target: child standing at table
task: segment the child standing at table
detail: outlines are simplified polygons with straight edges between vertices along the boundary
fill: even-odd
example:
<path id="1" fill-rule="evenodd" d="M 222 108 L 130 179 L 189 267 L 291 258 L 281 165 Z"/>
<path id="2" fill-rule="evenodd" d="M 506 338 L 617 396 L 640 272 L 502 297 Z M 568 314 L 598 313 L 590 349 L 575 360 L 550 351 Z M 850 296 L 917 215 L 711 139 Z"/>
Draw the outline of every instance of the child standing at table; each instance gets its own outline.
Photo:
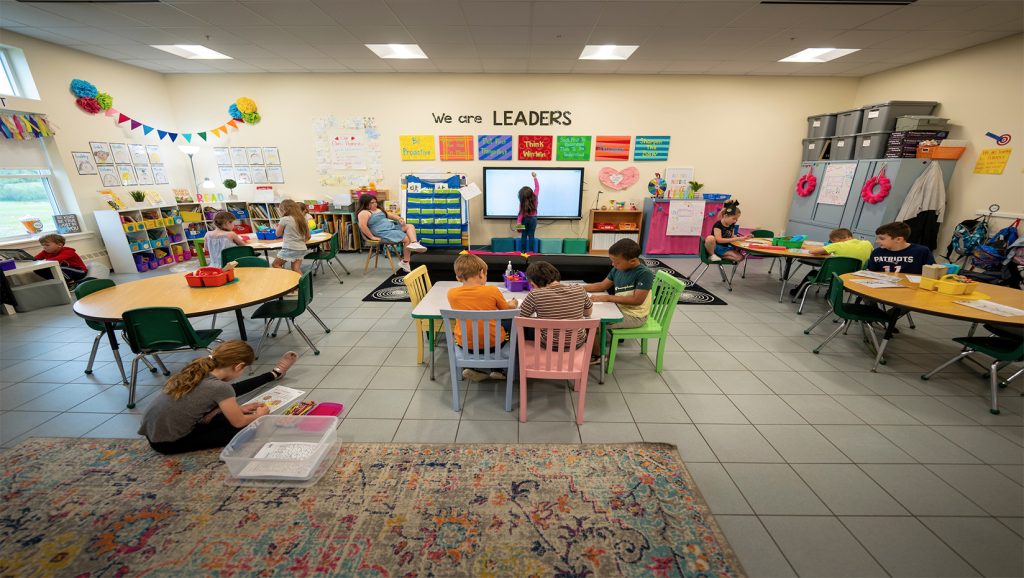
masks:
<path id="1" fill-rule="evenodd" d="M 470 254 L 462 254 L 455 261 L 454 266 L 456 277 L 463 285 L 449 290 L 447 296 L 450 307 L 455 310 L 490 311 L 514 309 L 520 305 L 516 299 L 506 300 L 497 286 L 487 285 L 486 277 L 488 266 L 480 257 Z M 462 373 L 463 378 L 479 382 L 488 378 L 506 380 L 506 375 L 497 369 L 487 373 L 471 368 L 465 368 Z M 493 321 L 489 322 L 490 342 L 495 348 L 507 340 L 506 328 Z M 485 336 L 475 337 L 470 330 L 468 346 L 471 350 L 483 347 Z M 452 329 L 457 343 L 462 346 L 463 340 L 460 324 L 454 322 Z M 472 329 L 477 324 L 467 321 L 467 329 Z"/>
<path id="2" fill-rule="evenodd" d="M 283 268 L 286 264 L 294 271 L 300 274 L 302 261 L 308 250 L 306 243 L 311 237 L 309 227 L 298 203 L 290 199 L 284 199 L 279 206 L 282 216 L 276 228 L 276 235 L 283 238 L 282 246 L 271 265 L 276 268 Z"/>
<path id="3" fill-rule="evenodd" d="M 521 252 L 526 253 L 532 250 L 535 239 L 535 235 L 537 224 L 537 212 L 539 200 L 539 182 L 537 178 L 536 172 L 531 172 L 534 184 L 533 188 L 525 186 L 520 189 L 518 195 L 520 206 L 517 222 L 522 227 L 521 238 Z"/>
<path id="4" fill-rule="evenodd" d="M 710 260 L 716 262 L 725 259 L 735 262 L 741 262 L 745 256 L 732 246 L 732 242 L 749 240 L 752 236 L 739 234 L 738 220 L 741 214 L 738 200 L 727 200 L 721 210 L 719 220 L 713 225 L 712 234 L 707 236 L 704 240 L 705 246 Z"/>
<path id="5" fill-rule="evenodd" d="M 215 228 L 207 233 L 204 238 L 205 246 L 209 254 L 209 264 L 214 267 L 223 267 L 221 253 L 225 248 L 244 245 L 245 241 L 233 230 L 235 216 L 227 211 L 220 211 L 214 215 L 214 224 Z"/>
<path id="6" fill-rule="evenodd" d="M 170 378 L 160 393 L 155 394 L 143 417 L 138 433 L 146 437 L 153 449 L 163 454 L 174 454 L 224 446 L 243 428 L 270 411 L 264 404 L 257 402 L 239 405 L 236 398 L 284 376 L 299 356 L 293 351 L 286 352 L 271 371 L 233 384 L 229 382 L 240 377 L 255 358 L 252 348 L 241 340 L 229 340 L 218 345 L 211 354 L 194 359 L 177 374 Z"/>
<path id="7" fill-rule="evenodd" d="M 906 241 L 912 232 L 910 226 L 903 222 L 893 222 L 880 226 L 876 231 L 876 241 L 878 246 L 870 255 L 867 261 L 867 269 L 871 271 L 892 272 L 918 275 L 922 273 L 923 266 L 935 263 L 934 257 L 930 249 L 923 245 L 910 243 Z"/>
<path id="8" fill-rule="evenodd" d="M 576 320 L 590 317 L 593 309 L 593 301 L 582 284 L 562 284 L 559 270 L 553 265 L 544 261 L 536 261 L 530 263 L 526 271 L 526 276 L 534 288 L 524 299 L 520 308 L 522 317 L 531 317 L 536 314 L 536 318 Z M 579 348 L 586 343 L 586 329 L 581 329 L 577 337 L 576 344 Z M 546 343 L 546 330 L 542 330 L 540 338 L 542 344 Z M 533 339 L 532 335 L 526 334 L 526 339 Z M 557 333 L 555 337 L 556 342 L 561 341 Z"/>

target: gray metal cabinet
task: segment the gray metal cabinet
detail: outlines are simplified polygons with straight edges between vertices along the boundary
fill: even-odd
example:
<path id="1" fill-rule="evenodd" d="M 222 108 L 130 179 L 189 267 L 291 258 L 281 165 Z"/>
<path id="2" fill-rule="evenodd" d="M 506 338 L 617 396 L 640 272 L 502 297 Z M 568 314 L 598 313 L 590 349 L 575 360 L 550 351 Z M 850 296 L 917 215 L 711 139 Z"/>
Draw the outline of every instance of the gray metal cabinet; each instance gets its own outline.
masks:
<path id="1" fill-rule="evenodd" d="M 924 171 L 930 162 L 939 162 L 943 172 L 944 182 L 947 187 L 955 166 L 956 160 L 904 159 L 877 159 L 879 160 L 801 162 L 801 175 L 807 173 L 807 167 L 813 165 L 813 174 L 817 177 L 820 188 L 826 167 L 833 163 L 857 163 L 846 205 L 827 205 L 817 203 L 818 191 L 807 197 L 799 197 L 794 191 L 786 234 L 804 234 L 813 240 L 826 241 L 832 228 L 843 227 L 851 229 L 857 238 L 873 240 L 878 226 L 895 220 L 913 183 Z M 864 183 L 881 172 L 883 166 L 892 186 L 890 193 L 882 202 L 874 204 L 865 203 L 859 194 Z"/>

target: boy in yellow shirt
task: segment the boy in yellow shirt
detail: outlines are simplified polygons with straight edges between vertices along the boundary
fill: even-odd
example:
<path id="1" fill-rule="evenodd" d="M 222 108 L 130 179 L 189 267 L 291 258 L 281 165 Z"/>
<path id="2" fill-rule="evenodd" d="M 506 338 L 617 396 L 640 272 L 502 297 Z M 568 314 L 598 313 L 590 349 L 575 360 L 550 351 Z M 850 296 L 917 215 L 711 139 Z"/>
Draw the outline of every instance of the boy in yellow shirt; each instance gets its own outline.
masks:
<path id="1" fill-rule="evenodd" d="M 823 255 L 834 256 L 850 257 L 859 259 L 863 268 L 875 247 L 868 241 L 854 238 L 852 232 L 846 228 L 838 228 L 831 231 L 829 237 L 830 244 L 811 248 L 808 252 L 812 255 L 825 256 Z M 817 270 L 812 270 L 797 287 L 790 291 L 790 295 L 798 295 L 801 288 L 817 274 Z"/>
<path id="2" fill-rule="evenodd" d="M 506 301 L 498 287 L 487 284 L 487 264 L 480 257 L 470 254 L 462 254 L 455 260 L 454 267 L 457 280 L 461 281 L 462 285 L 449 290 L 447 296 L 451 309 L 458 310 L 489 311 L 515 309 L 520 305 L 515 298 Z M 488 378 L 505 380 L 507 376 L 496 369 L 488 374 L 471 368 L 467 368 L 462 371 L 463 378 L 479 382 Z M 506 327 L 498 327 L 496 322 L 490 321 L 490 343 L 497 348 L 506 340 Z M 482 348 L 485 341 L 484 336 L 479 337 L 479 344 L 470 330 L 468 337 L 470 350 L 476 347 Z M 461 326 L 456 322 L 452 327 L 457 344 L 462 344 Z M 472 329 L 476 324 L 467 321 L 467 329 Z"/>

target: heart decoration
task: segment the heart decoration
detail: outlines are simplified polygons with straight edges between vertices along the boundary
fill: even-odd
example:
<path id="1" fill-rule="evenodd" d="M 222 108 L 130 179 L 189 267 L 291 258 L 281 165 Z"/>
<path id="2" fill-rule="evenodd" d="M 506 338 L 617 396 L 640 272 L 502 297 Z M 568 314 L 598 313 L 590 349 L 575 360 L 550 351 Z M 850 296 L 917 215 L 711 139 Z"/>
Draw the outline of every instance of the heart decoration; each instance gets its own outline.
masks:
<path id="1" fill-rule="evenodd" d="M 620 171 L 610 167 L 603 167 L 599 173 L 599 179 L 601 183 L 615 190 L 622 190 L 627 188 L 638 182 L 640 176 L 639 171 L 636 167 L 628 167 Z"/>

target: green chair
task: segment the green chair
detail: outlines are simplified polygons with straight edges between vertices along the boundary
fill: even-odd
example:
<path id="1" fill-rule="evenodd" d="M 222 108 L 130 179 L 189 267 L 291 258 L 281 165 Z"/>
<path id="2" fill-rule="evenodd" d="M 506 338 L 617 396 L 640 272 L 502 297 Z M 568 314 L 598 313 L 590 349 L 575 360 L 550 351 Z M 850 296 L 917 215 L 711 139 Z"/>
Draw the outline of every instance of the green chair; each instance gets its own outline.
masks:
<path id="1" fill-rule="evenodd" d="M 773 231 L 764 229 L 756 229 L 751 232 L 751 235 L 755 238 L 773 238 L 775 235 Z M 769 267 L 768 274 L 770 275 L 774 266 L 776 259 L 772 258 Z M 744 267 L 740 278 L 745 278 L 745 276 L 747 265 L 747 260 L 744 260 Z"/>
<path id="2" fill-rule="evenodd" d="M 221 251 L 221 261 L 222 265 L 236 260 L 241 257 L 256 256 L 255 250 L 251 247 L 247 245 L 228 247 Z"/>
<path id="3" fill-rule="evenodd" d="M 992 336 L 977 337 L 973 336 L 956 338 L 952 340 L 964 346 L 964 350 L 957 355 L 921 377 L 922 380 L 927 380 L 932 376 L 946 367 L 975 353 L 980 353 L 993 359 L 988 374 L 990 383 L 991 399 L 990 413 L 999 415 L 998 402 L 998 391 L 1000 387 L 1006 387 L 1007 383 L 1021 374 L 1020 370 L 1003 382 L 999 382 L 998 371 L 1002 363 L 1024 362 L 1024 335 L 1000 331 Z"/>
<path id="4" fill-rule="evenodd" d="M 130 310 L 123 312 L 124 332 L 132 352 L 136 354 L 132 362 L 129 392 L 128 408 L 135 407 L 135 396 L 138 362 L 151 355 L 165 376 L 171 374 L 157 354 L 164 352 L 187 350 L 206 349 L 218 338 L 222 331 L 218 329 L 204 330 L 195 330 L 181 309 L 176 307 L 150 307 Z"/>
<path id="5" fill-rule="evenodd" d="M 80 283 L 75 287 L 74 292 L 76 299 L 81 299 L 93 293 L 115 286 L 115 281 L 108 279 L 94 279 Z M 94 364 L 100 342 L 105 335 L 106 331 L 104 324 L 96 321 L 86 320 L 86 324 L 89 328 L 98 332 L 95 338 L 90 352 L 90 356 L 84 373 L 88 375 L 93 373 L 92 369 Z M 123 331 L 124 325 L 121 321 L 114 324 L 114 329 L 118 331 Z M 145 358 L 143 360 L 152 373 L 157 369 L 148 362 Z"/>
<path id="6" fill-rule="evenodd" d="M 867 343 L 869 337 L 877 352 L 883 352 L 887 343 L 886 338 L 879 344 L 871 324 L 887 325 L 889 321 L 888 314 L 872 304 L 852 304 L 844 302 L 844 289 L 843 282 L 837 275 L 833 273 L 828 295 L 833 314 L 843 320 L 838 328 L 829 335 L 824 342 L 814 349 L 813 353 L 817 354 L 834 338 L 841 332 L 845 332 L 853 322 L 860 322 L 865 343 Z M 879 362 L 885 364 L 884 358 L 878 357 Z M 872 372 L 877 368 L 872 367 Z"/>
<path id="7" fill-rule="evenodd" d="M 325 251 L 319 248 L 314 252 L 305 256 L 305 260 L 315 261 L 312 270 L 315 276 L 317 269 L 322 270 L 325 262 L 340 283 L 344 282 L 331 263 L 332 260 L 338 263 L 345 271 L 348 276 L 350 272 L 344 264 L 338 257 L 340 246 L 340 242 L 338 233 L 334 233 L 331 237 L 329 243 L 329 249 Z"/>
<path id="8" fill-rule="evenodd" d="M 703 237 L 699 241 L 699 253 L 700 263 L 689 276 L 695 284 L 711 265 L 717 266 L 723 280 L 727 285 L 729 291 L 732 291 L 732 279 L 735 275 L 737 262 L 724 258 L 719 261 L 711 261 L 706 249 Z M 725 269 L 726 264 L 734 267 L 731 276 L 726 276 Z M 696 277 L 693 276 L 700 270 Z"/>
<path id="9" fill-rule="evenodd" d="M 612 374 L 619 340 L 625 339 L 640 339 L 641 345 L 641 354 L 646 354 L 648 338 L 657 338 L 659 342 L 656 363 L 656 371 L 660 374 L 663 370 L 663 361 L 665 348 L 668 337 L 668 331 L 681 294 L 685 288 L 684 282 L 663 271 L 657 271 L 652 289 L 651 307 L 645 324 L 641 327 L 624 329 L 611 329 L 611 345 L 607 373 Z"/>
<path id="10" fill-rule="evenodd" d="M 258 358 L 264 341 L 270 331 L 270 325 L 274 320 L 278 320 L 278 328 L 281 320 L 285 321 L 289 328 L 294 327 L 299 334 L 313 351 L 315 355 L 319 355 L 320 351 L 296 322 L 296 318 L 306 312 L 317 321 L 327 334 L 331 331 L 309 306 L 313 298 L 311 272 L 306 272 L 301 275 L 298 287 L 298 295 L 296 300 L 281 299 L 264 303 L 252 314 L 252 318 L 264 320 L 265 327 L 255 352 L 256 359 Z M 276 327 L 272 336 L 276 336 L 277 330 Z"/>
<path id="11" fill-rule="evenodd" d="M 834 256 L 825 259 L 820 262 L 820 267 L 814 277 L 802 287 L 798 294 L 793 297 L 791 302 L 795 303 L 798 296 L 800 298 L 800 304 L 797 311 L 798 315 L 802 314 L 808 292 L 812 286 L 827 286 L 831 283 L 832 275 L 841 275 L 858 271 L 862 268 L 863 264 L 861 260 L 856 258 L 850 257 Z"/>
<path id="12" fill-rule="evenodd" d="M 270 266 L 269 262 L 264 258 L 256 256 L 246 256 L 244 257 L 239 257 L 234 260 L 239 268 L 269 268 Z"/>

